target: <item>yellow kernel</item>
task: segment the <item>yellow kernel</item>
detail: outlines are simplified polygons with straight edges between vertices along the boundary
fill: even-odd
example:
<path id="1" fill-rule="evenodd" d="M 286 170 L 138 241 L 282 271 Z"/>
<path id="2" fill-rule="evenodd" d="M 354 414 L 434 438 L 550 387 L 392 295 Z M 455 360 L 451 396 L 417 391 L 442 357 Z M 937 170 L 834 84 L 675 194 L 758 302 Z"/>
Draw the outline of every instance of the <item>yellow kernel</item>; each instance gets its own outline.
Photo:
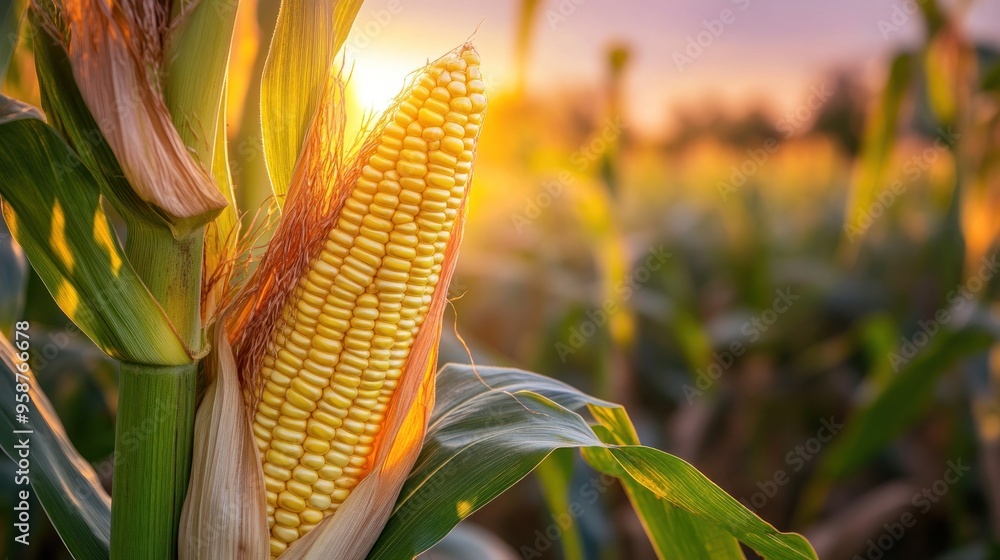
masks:
<path id="1" fill-rule="evenodd" d="M 279 481 L 284 481 L 289 480 L 292 476 L 292 472 L 288 469 L 283 468 L 271 463 L 265 463 L 263 466 L 263 473 L 267 476 L 275 479 Z"/>
<path id="2" fill-rule="evenodd" d="M 277 495 L 277 504 L 281 507 L 292 512 L 298 513 L 305 509 L 305 503 L 302 498 L 287 491 L 284 491 Z"/>
<path id="3" fill-rule="evenodd" d="M 485 109 L 486 105 L 486 97 L 480 92 L 476 93 L 469 94 L 469 98 L 472 102 L 473 106 L 473 112 L 481 112 Z"/>
<path id="4" fill-rule="evenodd" d="M 450 108 L 452 111 L 464 114 L 468 114 L 472 112 L 473 108 L 473 102 L 467 97 L 455 97 L 450 102 Z"/>
<path id="5" fill-rule="evenodd" d="M 274 429 L 274 436 L 286 442 L 297 444 L 301 444 L 305 440 L 305 435 L 301 433 L 293 431 L 283 426 L 276 426 Z"/>
<path id="6" fill-rule="evenodd" d="M 418 84 L 412 89 L 411 94 L 415 99 L 421 100 L 425 99 L 429 94 L 428 88 L 422 85 Z"/>
<path id="7" fill-rule="evenodd" d="M 393 121 L 398 124 L 402 126 L 406 126 L 414 120 L 414 118 L 404 112 L 400 111 L 393 114 Z"/>
<path id="8" fill-rule="evenodd" d="M 440 127 L 445 123 L 445 119 L 441 113 L 437 113 L 425 107 L 420 109 L 418 116 L 419 123 L 425 127 Z"/>
<path id="9" fill-rule="evenodd" d="M 404 149 L 415 150 L 421 152 L 426 152 L 428 148 L 427 143 L 423 138 L 411 136 L 407 136 L 404 142 Z"/>
<path id="10" fill-rule="evenodd" d="M 272 534 L 278 539 L 286 544 L 290 544 L 299 538 L 299 531 L 295 528 L 285 527 L 281 525 L 274 525 L 271 530 Z"/>
<path id="11" fill-rule="evenodd" d="M 407 161 L 423 164 L 427 162 L 427 155 L 424 151 L 420 151 L 411 149 L 404 149 L 400 154 L 400 158 Z"/>
<path id="12" fill-rule="evenodd" d="M 442 128 L 447 136 L 454 137 L 460 139 L 462 139 L 465 134 L 465 130 L 464 125 L 460 125 L 456 123 L 452 122 L 447 122 Z"/>
<path id="13" fill-rule="evenodd" d="M 293 469 L 296 465 L 296 460 L 274 449 L 270 449 L 266 454 L 265 457 L 268 462 L 285 469 Z"/>
<path id="14" fill-rule="evenodd" d="M 437 100 L 447 102 L 450 98 L 449 89 L 445 87 L 439 86 L 430 91 L 430 96 L 433 100 Z"/>
<path id="15" fill-rule="evenodd" d="M 303 446 L 307 453 L 303 456 L 313 456 L 325 454 L 329 449 L 329 442 L 319 438 L 310 436 L 305 439 Z M 322 411 L 318 411 L 314 414 L 322 414 Z M 305 466 L 305 459 L 304 458 L 301 460 Z M 306 465 L 312 468 L 318 468 L 311 465 Z"/>
<path id="16" fill-rule="evenodd" d="M 307 399 L 310 403 L 319 400 L 322 395 L 321 389 L 306 382 L 300 372 L 300 376 L 294 379 L 291 383 L 291 387 L 290 391 L 296 391 L 297 395 L 301 395 Z M 305 410 L 305 406 L 299 406 Z"/>
<path id="17" fill-rule="evenodd" d="M 299 418 L 304 411 L 312 411 L 315 407 L 314 401 L 299 392 L 294 387 L 285 392 L 285 402 L 282 406 L 282 412 L 293 418 Z M 288 414 L 285 410 L 289 404 L 299 410 L 297 411 L 293 410 L 293 414 Z"/>
<path id="18" fill-rule="evenodd" d="M 286 482 L 287 490 L 299 497 L 304 499 L 312 494 L 312 489 L 311 485 L 301 483 L 293 478 Z"/>
<path id="19" fill-rule="evenodd" d="M 371 156 L 369 160 L 369 164 L 374 168 L 384 172 L 393 168 L 394 167 L 393 160 L 387 158 L 377 154 Z"/>
<path id="20" fill-rule="evenodd" d="M 454 168 L 458 162 L 457 157 L 443 151 L 439 150 L 431 153 L 430 158 L 431 163 L 446 168 Z"/>
<path id="21" fill-rule="evenodd" d="M 406 178 L 409 177 L 417 178 L 422 177 L 427 173 L 427 167 L 423 163 L 401 160 L 395 165 L 402 177 Z M 401 178 L 401 184 L 405 189 L 406 187 Z"/>
<path id="22" fill-rule="evenodd" d="M 446 116 L 446 121 L 454 123 L 464 126 L 469 122 L 470 118 L 467 114 L 460 112 L 454 111 L 450 111 Z"/>
<path id="23" fill-rule="evenodd" d="M 329 494 L 320 493 L 316 491 L 308 498 L 307 503 L 310 507 L 320 511 L 325 511 L 330 507 L 331 501 Z M 316 490 L 316 485 L 313 486 L 314 490 Z"/>
<path id="24" fill-rule="evenodd" d="M 427 141 L 438 141 L 442 139 L 445 134 L 443 128 L 439 127 L 429 127 L 424 129 L 422 134 L 422 138 Z"/>
<path id="25" fill-rule="evenodd" d="M 316 482 L 318 478 L 316 471 L 301 466 L 297 466 L 292 472 L 294 479 L 301 483 L 310 485 Z"/>
<path id="26" fill-rule="evenodd" d="M 428 99 L 425 104 L 423 110 L 428 110 L 442 116 L 449 112 L 450 108 L 447 102 L 442 100 L 434 99 Z M 442 119 L 442 123 L 444 122 Z"/>
<path id="27" fill-rule="evenodd" d="M 325 450 L 322 454 L 314 453 L 308 453 L 304 454 L 300 461 L 302 465 L 308 468 L 316 470 L 320 469 L 325 463 L 325 461 L 322 455 L 326 452 Z M 328 450 L 329 445 L 327 442 L 326 446 Z"/>
<path id="28" fill-rule="evenodd" d="M 456 157 L 462 153 L 465 147 L 462 139 L 452 136 L 448 136 L 441 142 L 441 150 L 446 153 Z"/>
<path id="29" fill-rule="evenodd" d="M 274 516 L 274 521 L 278 524 L 283 526 L 292 528 L 300 526 L 300 517 L 294 513 L 284 510 L 276 510 Z"/>

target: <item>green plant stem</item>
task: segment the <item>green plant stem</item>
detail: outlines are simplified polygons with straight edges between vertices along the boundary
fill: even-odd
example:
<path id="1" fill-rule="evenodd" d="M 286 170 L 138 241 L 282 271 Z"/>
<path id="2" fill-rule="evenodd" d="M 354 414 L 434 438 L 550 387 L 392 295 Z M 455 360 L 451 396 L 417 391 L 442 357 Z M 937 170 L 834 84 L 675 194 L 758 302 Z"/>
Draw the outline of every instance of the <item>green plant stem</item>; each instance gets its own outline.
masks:
<path id="1" fill-rule="evenodd" d="M 194 419 L 197 364 L 164 367 L 122 363 L 120 373 L 120 390 L 114 461 L 111 530 L 111 558 L 124 560 L 143 559 L 175 559 L 177 552 L 177 531 L 189 477 Z"/>
<path id="2" fill-rule="evenodd" d="M 202 345 L 201 321 L 200 317 L 202 264 L 204 243 L 204 227 L 183 238 L 175 239 L 166 228 L 162 228 L 129 224 L 129 231 L 125 247 L 126 254 L 133 267 L 162 307 L 184 342 L 196 354 Z"/>
<path id="3" fill-rule="evenodd" d="M 197 359 L 189 364 L 177 366 L 121 363 L 112 495 L 111 558 L 115 560 L 174 560 L 177 552 L 177 532 L 190 472 L 198 367 Z M 203 230 L 177 240 L 166 229 L 131 223 L 125 249 L 131 263 L 165 311 L 181 338 L 195 356 L 200 355 L 202 344 L 200 312 Z"/>

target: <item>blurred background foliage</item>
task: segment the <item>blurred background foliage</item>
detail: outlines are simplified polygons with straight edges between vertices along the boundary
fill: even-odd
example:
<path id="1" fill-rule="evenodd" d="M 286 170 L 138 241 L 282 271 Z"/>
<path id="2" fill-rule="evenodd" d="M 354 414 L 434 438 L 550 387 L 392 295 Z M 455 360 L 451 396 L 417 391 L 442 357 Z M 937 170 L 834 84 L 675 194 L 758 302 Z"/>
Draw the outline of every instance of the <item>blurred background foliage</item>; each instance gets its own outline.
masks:
<path id="1" fill-rule="evenodd" d="M 789 108 L 750 99 L 736 111 L 711 97 L 673 108 L 673 124 L 654 135 L 637 133 L 623 115 L 634 112 L 627 89 L 637 51 L 626 39 L 605 46 L 597 81 L 538 93 L 527 84 L 534 40 L 555 28 L 543 23 L 567 3 L 554 0 L 509 0 L 514 12 L 511 82 L 491 85 L 491 110 L 479 149 L 470 219 L 442 349 L 443 360 L 519 366 L 550 375 L 628 407 L 644 442 L 680 455 L 779 529 L 803 532 L 824 559 L 1000 559 L 1000 362 L 997 252 L 1000 219 L 1000 33 L 983 42 L 967 32 L 968 3 L 923 1 L 908 22 L 920 40 L 877 61 L 879 71 L 862 73 L 849 66 L 818 70 L 814 86 Z M 461 558 L 493 551 L 497 558 L 642 559 L 655 557 L 621 490 L 605 484 L 570 455 L 557 452 L 537 473 L 471 518 L 479 528 L 450 540 L 428 558 Z M 16 317 L 32 321 L 36 373 L 83 458 L 94 463 L 110 489 L 117 369 L 62 315 L 5 231 L 0 231 L 0 329 L 6 331 Z M 235 182 L 246 227 L 267 236 L 268 189 L 259 140 L 259 77 L 278 3 L 243 1 L 230 72 L 229 131 Z M 29 40 L 23 38 L 3 86 L 9 95 L 38 103 Z M 30 558 L 66 556 L 42 516 L 35 516 Z M 8 545 L 11 503 L 0 504 L 0 533 Z M 4 459 L 0 485 L 11 485 L 13 465 Z M 363 98 L 364 74 L 350 91 Z M 361 122 L 359 101 L 351 118 Z"/>

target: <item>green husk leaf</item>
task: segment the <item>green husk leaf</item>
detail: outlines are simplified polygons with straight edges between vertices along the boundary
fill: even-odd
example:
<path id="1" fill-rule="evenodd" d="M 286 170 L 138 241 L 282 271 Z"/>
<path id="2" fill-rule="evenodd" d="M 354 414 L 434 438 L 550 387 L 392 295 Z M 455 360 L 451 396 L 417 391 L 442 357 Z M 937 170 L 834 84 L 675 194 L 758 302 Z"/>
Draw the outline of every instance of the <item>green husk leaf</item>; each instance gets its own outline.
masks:
<path id="1" fill-rule="evenodd" d="M 170 111 L 175 126 L 184 144 L 193 150 L 197 160 L 206 168 L 213 168 L 218 148 L 217 129 L 225 123 L 218 118 L 223 111 L 225 85 L 231 45 L 238 6 L 238 2 L 231 0 L 180 0 L 173 3 L 175 19 L 167 45 L 166 69 L 163 86 L 165 103 Z"/>
<path id="2" fill-rule="evenodd" d="M 278 205 L 283 206 L 291 182 L 293 171 L 311 122 L 319 106 L 323 91 L 331 72 L 334 57 L 345 41 L 363 0 L 283 0 L 263 73 L 261 88 L 261 119 L 265 160 Z"/>
<path id="3" fill-rule="evenodd" d="M 116 359 L 140 363 L 170 365 L 189 363 L 191 358 L 162 310 L 131 267 L 100 204 L 100 195 L 96 182 L 78 158 L 53 130 L 22 104 L 0 97 L 0 105 L 6 104 L 8 117 L 0 119 L 0 143 L 6 147 L 0 153 L 0 194 L 3 198 L 3 215 L 12 234 L 24 250 L 30 262 L 62 310 L 104 351 Z"/>

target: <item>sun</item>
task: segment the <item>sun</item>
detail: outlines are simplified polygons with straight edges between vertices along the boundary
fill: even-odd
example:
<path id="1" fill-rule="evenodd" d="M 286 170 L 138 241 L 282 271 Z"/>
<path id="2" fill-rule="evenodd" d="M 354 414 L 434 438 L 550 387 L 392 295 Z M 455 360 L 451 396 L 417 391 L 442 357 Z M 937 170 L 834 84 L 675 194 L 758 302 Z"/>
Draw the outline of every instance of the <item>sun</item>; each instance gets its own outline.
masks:
<path id="1" fill-rule="evenodd" d="M 370 124 L 372 118 L 379 118 L 403 89 L 414 69 L 388 58 L 364 53 L 343 72 L 350 76 L 347 88 L 348 117 L 347 122 L 348 138 L 352 138 L 363 132 L 362 128 L 366 122 Z"/>
<path id="2" fill-rule="evenodd" d="M 358 108 L 369 112 L 382 113 L 402 90 L 406 84 L 407 77 L 414 70 L 388 59 L 370 57 L 358 59 L 350 70 L 350 81 L 348 87 L 348 93 Z"/>

